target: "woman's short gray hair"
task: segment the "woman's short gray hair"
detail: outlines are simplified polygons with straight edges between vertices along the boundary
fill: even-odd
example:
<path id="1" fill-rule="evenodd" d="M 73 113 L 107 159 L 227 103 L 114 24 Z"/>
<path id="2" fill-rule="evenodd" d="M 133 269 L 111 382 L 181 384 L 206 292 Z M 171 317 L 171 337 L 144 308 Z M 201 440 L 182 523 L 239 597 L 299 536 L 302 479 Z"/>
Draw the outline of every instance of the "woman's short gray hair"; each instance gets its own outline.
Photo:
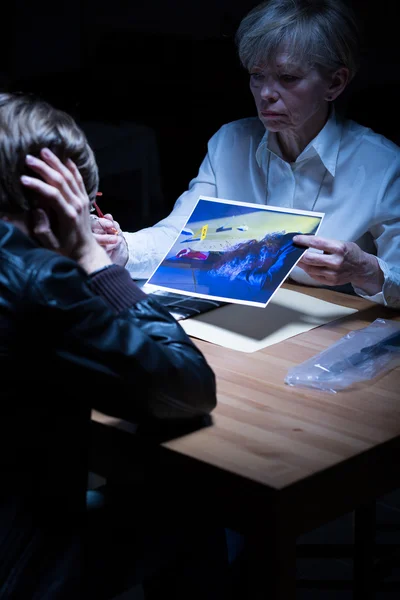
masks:
<path id="1" fill-rule="evenodd" d="M 81 173 L 86 190 L 91 201 L 95 200 L 99 182 L 98 169 L 94 155 L 83 132 L 70 115 L 53 107 L 49 103 L 30 94 L 14 93 L 1 93 L 0 98 L 0 212 L 21 213 L 29 210 L 32 206 L 30 201 L 32 192 L 23 186 L 20 181 L 21 175 L 37 176 L 24 164 L 27 153 L 38 157 L 41 149 L 46 147 L 53 151 L 64 164 L 69 157 L 74 162 Z"/>
<path id="2" fill-rule="evenodd" d="M 326 72 L 332 72 L 343 66 L 349 69 L 349 81 L 354 77 L 359 65 L 359 32 L 355 16 L 351 8 L 340 0 L 268 0 L 252 9 L 242 20 L 236 34 L 236 42 L 241 63 L 249 71 L 255 66 L 261 66 L 274 59 L 283 46 L 290 58 Z"/>

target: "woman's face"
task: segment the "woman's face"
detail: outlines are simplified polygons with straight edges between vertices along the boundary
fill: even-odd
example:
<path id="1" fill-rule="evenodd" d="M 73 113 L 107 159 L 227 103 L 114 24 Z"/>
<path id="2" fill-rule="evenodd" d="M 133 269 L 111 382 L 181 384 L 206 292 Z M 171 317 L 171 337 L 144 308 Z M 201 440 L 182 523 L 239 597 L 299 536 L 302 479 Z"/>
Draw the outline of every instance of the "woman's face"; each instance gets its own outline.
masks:
<path id="1" fill-rule="evenodd" d="M 268 131 L 278 132 L 291 130 L 300 134 L 303 130 L 312 129 L 326 118 L 328 105 L 326 99 L 329 92 L 329 81 L 323 77 L 315 68 L 310 68 L 303 65 L 290 62 L 288 55 L 283 52 L 278 54 L 274 63 L 252 68 L 250 72 L 250 88 L 254 97 L 259 117 Z"/>

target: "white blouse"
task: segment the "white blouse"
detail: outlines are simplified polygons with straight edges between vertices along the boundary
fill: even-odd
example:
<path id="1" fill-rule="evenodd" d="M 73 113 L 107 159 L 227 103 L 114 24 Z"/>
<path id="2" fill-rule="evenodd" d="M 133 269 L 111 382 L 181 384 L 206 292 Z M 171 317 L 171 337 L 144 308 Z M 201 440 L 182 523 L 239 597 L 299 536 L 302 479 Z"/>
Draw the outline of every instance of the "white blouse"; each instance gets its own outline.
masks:
<path id="1" fill-rule="evenodd" d="M 149 277 L 172 245 L 193 209 L 200 195 L 231 200 L 322 212 L 326 214 L 317 235 L 322 237 L 355 242 L 364 250 L 377 256 L 384 275 L 383 291 L 371 297 L 355 287 L 356 294 L 379 303 L 400 308 L 400 147 L 382 136 L 350 120 L 340 118 L 333 110 L 325 126 L 300 154 L 293 164 L 282 160 L 274 133 L 267 132 L 258 117 L 246 118 L 223 125 L 208 142 L 208 151 L 195 178 L 190 182 L 189 189 L 178 198 L 170 215 L 153 226 L 133 233 L 124 232 L 129 251 L 129 258 L 126 267 L 134 278 L 140 279 Z M 294 267 L 290 275 L 293 280 L 310 285 L 321 286 L 298 267 Z"/>

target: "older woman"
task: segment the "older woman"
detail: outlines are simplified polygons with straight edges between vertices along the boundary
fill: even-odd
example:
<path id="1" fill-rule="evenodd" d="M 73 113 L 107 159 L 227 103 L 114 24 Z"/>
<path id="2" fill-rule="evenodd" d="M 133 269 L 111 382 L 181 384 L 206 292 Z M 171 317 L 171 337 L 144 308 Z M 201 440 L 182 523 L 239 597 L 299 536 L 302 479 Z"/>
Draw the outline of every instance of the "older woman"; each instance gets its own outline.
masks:
<path id="1" fill-rule="evenodd" d="M 250 74 L 250 88 L 255 100 L 258 115 L 225 124 L 209 140 L 207 153 L 195 178 L 189 183 L 189 189 L 178 198 L 170 215 L 152 227 L 133 233 L 109 235 L 113 222 L 111 215 L 93 223 L 93 231 L 115 260 L 126 267 L 134 278 L 146 278 L 157 266 L 185 223 L 200 195 L 326 213 L 318 236 L 297 235 L 294 242 L 309 249 L 289 276 L 295 281 L 316 286 L 335 286 L 391 307 L 400 307 L 400 148 L 382 136 L 338 114 L 333 104 L 356 74 L 358 62 L 358 36 L 356 22 L 350 8 L 339 0 L 270 0 L 254 8 L 241 22 L 236 39 L 241 62 Z"/>

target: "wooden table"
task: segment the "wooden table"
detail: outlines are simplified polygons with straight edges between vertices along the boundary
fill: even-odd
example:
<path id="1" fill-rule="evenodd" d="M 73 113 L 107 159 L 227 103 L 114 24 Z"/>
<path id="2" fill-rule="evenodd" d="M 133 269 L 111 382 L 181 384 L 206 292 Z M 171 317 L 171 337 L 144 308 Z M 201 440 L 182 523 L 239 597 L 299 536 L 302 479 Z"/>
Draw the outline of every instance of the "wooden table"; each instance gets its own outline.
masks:
<path id="1" fill-rule="evenodd" d="M 366 535 L 371 522 L 371 502 L 400 485 L 400 368 L 372 380 L 335 394 L 285 385 L 284 379 L 289 368 L 304 361 L 329 346 L 350 331 L 366 326 L 378 317 L 400 320 L 400 313 L 355 297 L 324 290 L 285 284 L 287 288 L 313 295 L 332 302 L 358 308 L 358 312 L 251 354 L 241 353 L 195 339 L 217 375 L 218 405 L 213 413 L 211 426 L 154 445 L 154 460 L 161 466 L 159 475 L 152 480 L 155 494 L 165 502 L 176 493 L 184 505 L 206 507 L 227 525 L 248 535 L 254 555 L 248 595 L 252 600 L 268 597 L 264 589 L 275 587 L 275 600 L 290 600 L 296 597 L 296 537 L 350 511 L 355 511 L 355 535 L 360 537 L 360 550 L 355 556 L 354 598 L 365 600 L 374 597 L 366 570 L 372 554 L 365 552 L 367 542 L 371 547 L 371 537 Z M 94 412 L 94 450 L 91 469 L 105 476 L 116 467 L 127 476 L 137 465 L 135 426 Z"/>

